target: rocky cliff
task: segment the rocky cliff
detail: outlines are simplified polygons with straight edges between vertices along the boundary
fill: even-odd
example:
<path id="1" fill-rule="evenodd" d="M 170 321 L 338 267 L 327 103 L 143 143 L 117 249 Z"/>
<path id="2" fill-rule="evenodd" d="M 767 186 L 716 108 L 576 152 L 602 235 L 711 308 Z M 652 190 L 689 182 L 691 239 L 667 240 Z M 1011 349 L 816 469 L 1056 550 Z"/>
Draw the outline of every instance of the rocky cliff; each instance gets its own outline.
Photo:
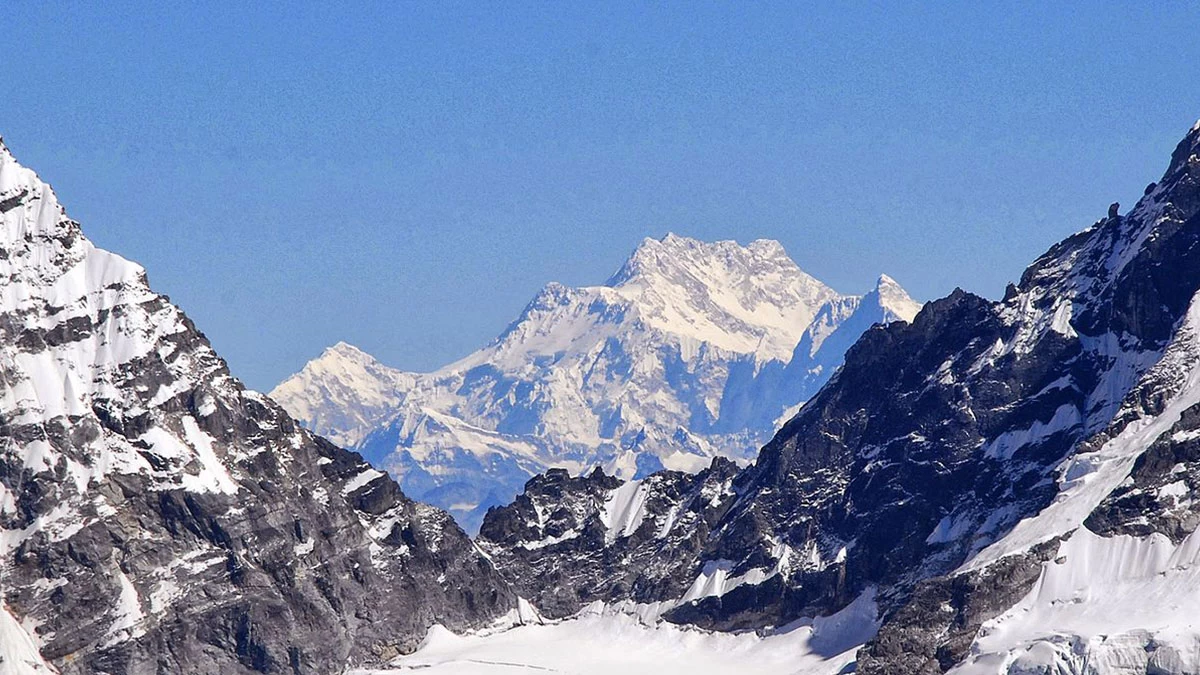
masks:
<path id="1" fill-rule="evenodd" d="M 141 267 L 93 246 L 60 206 L 53 191 L 0 144 L 0 592 L 0 632 L 13 662 L 70 673 L 265 672 L 333 674 L 349 664 L 373 663 L 414 645 L 434 621 L 464 629 L 489 624 L 516 608 L 516 597 L 446 513 L 407 499 L 393 481 L 355 455 L 303 429 L 271 400 L 243 387 L 188 318 L 165 297 L 152 291 Z M 43 661 L 33 664 L 32 647 Z"/>

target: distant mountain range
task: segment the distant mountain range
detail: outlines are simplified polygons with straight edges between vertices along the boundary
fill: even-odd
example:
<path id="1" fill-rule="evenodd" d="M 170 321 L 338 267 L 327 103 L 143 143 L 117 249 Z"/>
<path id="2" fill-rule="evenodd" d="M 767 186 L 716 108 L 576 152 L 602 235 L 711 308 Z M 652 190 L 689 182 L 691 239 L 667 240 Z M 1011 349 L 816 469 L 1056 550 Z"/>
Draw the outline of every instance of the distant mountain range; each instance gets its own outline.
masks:
<path id="1" fill-rule="evenodd" d="M 555 283 L 547 285 L 504 332 L 482 350 L 432 373 L 416 374 L 392 369 L 344 342 L 331 347 L 273 390 L 269 395 L 311 430 L 362 453 L 376 466 L 390 471 L 412 497 L 449 509 L 469 531 L 477 527 L 488 507 L 510 502 L 530 477 L 555 466 L 577 473 L 596 466 L 622 478 L 639 478 L 662 468 L 697 472 L 717 457 L 750 460 L 784 420 L 825 383 L 841 363 L 845 351 L 873 324 L 912 319 L 920 307 L 897 283 L 884 275 L 866 296 L 843 296 L 798 268 L 777 241 L 759 240 L 743 246 L 731 241 L 708 243 L 670 234 L 660 240 L 646 239 L 603 286 L 571 288 Z"/>

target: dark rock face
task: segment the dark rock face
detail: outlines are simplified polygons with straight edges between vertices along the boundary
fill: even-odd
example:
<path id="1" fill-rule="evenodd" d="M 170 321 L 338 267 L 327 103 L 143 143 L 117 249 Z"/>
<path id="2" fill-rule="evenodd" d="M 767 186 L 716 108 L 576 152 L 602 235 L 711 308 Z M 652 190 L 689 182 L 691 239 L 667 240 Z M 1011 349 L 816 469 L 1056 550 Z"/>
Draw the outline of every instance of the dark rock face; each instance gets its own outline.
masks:
<path id="1" fill-rule="evenodd" d="M 568 617 L 594 601 L 648 603 L 684 595 L 695 578 L 703 545 L 715 524 L 730 507 L 735 496 L 729 488 L 738 468 L 732 461 L 716 458 L 709 468 L 697 475 L 663 471 L 637 483 L 626 483 L 597 469 L 585 477 L 571 478 L 566 471 L 554 470 L 530 480 L 521 496 L 510 506 L 488 510 L 478 539 L 481 546 L 504 572 L 521 596 L 529 599 L 550 618 Z"/>
<path id="2" fill-rule="evenodd" d="M 1200 506 L 1190 497 L 1200 491 L 1200 406 L 1193 406 L 1184 412 L 1178 423 L 1156 441 L 1137 459 L 1128 481 L 1112 492 L 1084 524 L 1095 533 L 1108 536 L 1118 534 L 1141 536 L 1160 533 L 1179 543 L 1200 526 Z"/>
<path id="3" fill-rule="evenodd" d="M 391 480 L 352 454 L 300 428 L 273 401 L 241 387 L 205 339 L 176 307 L 150 290 L 139 267 L 93 247 L 63 213 L 50 189 L 0 146 L 0 186 L 10 186 L 0 196 L 0 585 L 2 606 L 31 628 L 45 659 L 65 673 L 157 673 L 196 672 L 333 673 L 353 664 L 375 663 L 414 647 L 434 621 L 460 629 L 486 625 L 516 607 L 516 596 L 446 513 L 408 500 Z"/>
<path id="4" fill-rule="evenodd" d="M 541 570 L 571 569 L 555 581 L 554 596 L 579 599 L 559 605 L 565 612 L 588 599 L 612 598 L 665 603 L 667 619 L 717 629 L 769 628 L 800 617 L 831 614 L 868 590 L 876 593 L 884 627 L 863 653 L 863 673 L 941 673 L 963 658 L 978 627 L 1022 598 L 1069 529 L 1048 534 L 978 568 L 962 566 L 1009 535 L 1020 520 L 1039 514 L 1061 493 L 1064 459 L 1097 450 L 1133 422 L 1158 415 L 1187 385 L 1182 376 L 1197 357 L 1185 319 L 1200 285 L 1200 126 L 1179 145 L 1164 176 L 1125 217 L 1117 213 L 1055 246 L 1033 263 L 999 303 L 959 291 L 925 306 L 914 321 L 870 329 L 849 351 L 841 371 L 762 450 L 756 463 L 733 477 L 728 491 L 736 497 L 693 520 L 690 531 L 672 531 L 669 553 L 641 561 L 633 554 L 647 543 L 617 534 L 600 543 L 599 534 L 537 549 L 536 561 L 522 551 L 548 536 L 536 528 L 528 500 L 537 501 L 542 488 L 536 479 L 518 504 L 491 512 L 480 540 L 509 578 L 537 577 Z M 1200 408 L 1193 408 L 1137 460 L 1132 477 L 1093 512 L 1086 525 L 1098 534 L 1163 532 L 1177 541 L 1200 525 L 1200 508 L 1180 497 L 1200 485 Z M 563 481 L 552 498 L 559 501 L 617 499 L 610 485 Z M 718 567 L 731 581 L 715 592 L 680 592 Z M 668 583 L 636 585 L 616 571 L 634 561 Z M 673 494 L 697 494 L 709 475 L 688 479 L 663 475 Z"/>

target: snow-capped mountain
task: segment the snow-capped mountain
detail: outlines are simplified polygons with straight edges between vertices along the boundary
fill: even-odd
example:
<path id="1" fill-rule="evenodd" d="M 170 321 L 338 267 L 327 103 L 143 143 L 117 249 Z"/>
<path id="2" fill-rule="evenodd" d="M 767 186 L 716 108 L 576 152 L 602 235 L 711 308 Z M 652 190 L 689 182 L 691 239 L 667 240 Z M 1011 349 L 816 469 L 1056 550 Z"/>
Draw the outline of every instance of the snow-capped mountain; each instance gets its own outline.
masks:
<path id="1" fill-rule="evenodd" d="M 182 312 L 150 288 L 142 267 L 93 246 L 61 208 L 53 191 L 0 144 L 0 591 L 0 671 L 45 673 L 252 672 L 333 673 L 355 664 L 376 663 L 417 644 L 435 619 L 462 629 L 489 624 L 517 607 L 517 599 L 485 558 L 445 512 L 408 500 L 391 480 L 352 454 L 301 428 L 272 400 L 244 388 Z"/>
<path id="2" fill-rule="evenodd" d="M 554 466 L 578 473 L 596 465 L 625 478 L 639 477 L 663 468 L 696 472 L 718 455 L 747 461 L 775 430 L 777 419 L 816 392 L 835 370 L 848 346 L 873 323 L 911 319 L 920 306 L 887 276 L 867 296 L 842 296 L 801 270 L 776 241 L 759 240 L 743 246 L 731 241 L 708 243 L 669 234 L 661 240 L 647 239 L 604 286 L 576 288 L 550 283 L 529 304 L 518 319 L 487 347 L 434 373 L 419 375 L 389 369 L 350 345 L 337 344 L 280 385 L 270 395 L 311 429 L 359 450 L 378 467 L 389 470 L 414 497 L 447 508 L 468 528 L 476 527 L 488 507 L 509 502 L 531 476 Z"/>
<path id="3" fill-rule="evenodd" d="M 858 673 L 1061 674 L 1200 673 L 1200 592 L 1197 585 L 1200 555 L 1200 352 L 1200 122 L 1176 148 L 1165 174 L 1125 216 L 1115 203 L 1106 218 L 1048 250 L 997 303 L 960 291 L 926 305 L 912 322 L 871 327 L 846 353 L 842 369 L 777 433 L 752 466 L 739 470 L 721 460 L 696 475 L 665 471 L 633 482 L 595 472 L 578 478 L 559 472 L 535 478 L 513 505 L 488 512 L 478 542 L 523 595 L 553 616 L 569 615 L 592 602 L 626 603 L 643 615 L 720 630 L 802 626 L 814 618 L 870 607 L 870 629 L 852 667 Z"/>
<path id="4" fill-rule="evenodd" d="M 344 342 L 339 342 L 305 365 L 303 369 L 273 390 L 270 395 L 307 427 L 345 447 L 355 447 L 376 424 L 399 406 L 402 392 L 416 384 L 416 376 L 387 367 L 365 352 Z"/>
<path id="5" fill-rule="evenodd" d="M 420 377 L 394 373 L 346 345 L 331 349 L 308 375 L 325 386 L 320 401 L 354 401 L 340 422 L 347 434 L 394 405 L 388 425 L 451 435 L 463 447 L 496 447 L 489 457 L 538 458 L 521 423 L 562 420 L 523 403 L 604 394 L 620 397 L 644 365 L 677 368 L 657 392 L 675 395 L 702 373 L 726 373 L 708 431 L 678 434 L 676 444 L 719 438 L 752 417 L 755 405 L 732 405 L 726 395 L 737 367 L 751 366 L 736 387 L 760 387 L 768 401 L 806 374 L 828 380 L 745 468 L 713 451 L 700 471 L 660 470 L 637 479 L 558 468 L 533 477 L 513 504 L 488 511 L 475 544 L 442 511 L 408 500 L 384 473 L 300 426 L 269 398 L 244 389 L 182 312 L 150 289 L 142 268 L 90 244 L 47 186 L 0 146 L 0 669 L 16 673 L 258 672 L 327 673 L 384 663 L 430 673 L 572 669 L 572 659 L 592 659 L 580 672 L 952 673 L 960 675 L 1200 673 L 1200 376 L 1200 122 L 1175 149 L 1165 174 L 1125 216 L 1114 203 L 1105 219 L 1049 249 L 998 302 L 959 291 L 922 307 L 912 321 L 877 322 L 915 309 L 886 277 L 863 299 L 830 297 L 813 309 L 790 351 L 764 335 L 745 353 L 730 347 L 752 315 L 784 320 L 771 311 L 721 314 L 713 294 L 689 293 L 690 308 L 710 305 L 705 331 L 725 343 L 645 340 L 653 322 L 618 291 L 645 269 L 596 289 L 548 288 L 479 360 Z M 554 364 L 577 365 L 592 353 L 582 386 L 556 388 Z M 459 637 L 449 633 L 526 619 L 540 625 Z M 518 430 L 471 426 L 462 410 L 494 415 Z M 569 622 L 545 625 L 522 598 Z M 726 635 L 656 625 L 662 621 L 733 633 Z M 628 293 L 640 299 L 654 283 L 640 279 Z"/>

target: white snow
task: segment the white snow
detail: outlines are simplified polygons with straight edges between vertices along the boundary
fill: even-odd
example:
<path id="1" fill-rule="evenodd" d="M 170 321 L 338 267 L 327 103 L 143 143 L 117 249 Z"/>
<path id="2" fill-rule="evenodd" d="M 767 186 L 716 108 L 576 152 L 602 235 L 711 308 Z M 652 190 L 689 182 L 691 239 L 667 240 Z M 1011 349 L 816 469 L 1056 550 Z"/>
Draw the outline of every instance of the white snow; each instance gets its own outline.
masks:
<path id="1" fill-rule="evenodd" d="M 883 274 L 878 278 L 874 292 L 878 295 L 878 303 L 885 313 L 884 320 L 888 322 L 898 320 L 911 323 L 925 304 L 913 300 L 903 288 L 890 276 Z"/>
<path id="2" fill-rule="evenodd" d="M 1011 459 L 1016 452 L 1037 442 L 1046 439 L 1059 432 L 1069 430 L 1080 425 L 1083 419 L 1077 407 L 1069 404 L 1065 404 L 1057 408 L 1049 421 L 1035 421 L 1028 429 L 1004 432 L 998 436 L 984 447 L 983 452 L 985 456 L 1002 459 Z"/>
<path id="3" fill-rule="evenodd" d="M 743 574 L 736 576 L 729 576 L 735 563 L 727 560 L 707 561 L 700 574 L 686 593 L 680 600 L 678 604 L 684 604 L 707 597 L 720 597 L 739 586 L 760 584 L 778 574 L 778 569 L 769 570 L 760 568 L 752 569 Z"/>
<path id="4" fill-rule="evenodd" d="M 617 539 L 630 536 L 639 528 L 645 517 L 645 503 L 649 492 L 640 481 L 628 481 L 610 493 L 600 517 L 606 528 L 606 543 L 611 543 Z"/>
<path id="5" fill-rule="evenodd" d="M 646 239 L 609 285 L 638 305 L 648 324 L 665 331 L 690 336 L 718 348 L 739 353 L 757 353 L 768 359 L 788 360 L 801 332 L 809 325 L 821 304 L 836 297 L 836 293 L 799 269 L 777 242 L 760 240 L 743 247 L 729 240 L 709 244 L 670 233 L 661 240 Z"/>
<path id="6" fill-rule="evenodd" d="M 1050 329 L 1066 337 L 1078 337 L 1077 333 L 1071 324 L 1072 314 L 1072 304 L 1069 300 L 1059 303 L 1054 313 Z"/>
<path id="7" fill-rule="evenodd" d="M 342 495 L 348 495 L 352 493 L 380 477 L 386 474 L 375 469 L 367 468 L 346 482 L 341 489 Z"/>
<path id="8" fill-rule="evenodd" d="M 149 288 L 142 267 L 94 246 L 66 214 L 49 185 L 17 163 L 0 143 L 0 199 L 7 207 L 0 215 L 0 315 L 6 319 L 0 323 L 0 416 L 8 425 L 67 430 L 69 442 L 40 439 L 0 443 L 0 453 L 8 463 L 39 474 L 43 501 L 55 505 L 21 529 L 0 529 L 0 557 L 39 532 L 53 542 L 67 540 L 99 518 L 113 518 L 118 511 L 96 487 L 112 474 L 139 474 L 149 479 L 149 489 L 179 489 L 236 494 L 236 463 L 223 455 L 197 421 L 167 403 L 191 392 L 203 395 L 198 405 L 202 416 L 241 404 L 241 390 L 208 345 L 181 336 L 191 328 L 180 310 Z M 146 579 L 147 598 L 140 598 L 132 581 L 120 571 L 111 572 L 120 592 L 107 618 L 112 620 L 104 639 L 113 644 L 144 631 L 144 610 L 163 611 L 180 593 L 170 565 Z M 33 672 L 35 657 L 17 654 L 28 646 L 11 628 L 8 610 L 0 611 L 1 672 Z M 45 607 L 46 594 L 70 580 L 50 577 L 33 585 L 32 607 Z M 114 423 L 148 431 L 139 438 L 129 438 L 98 419 L 102 414 Z M 8 489 L 0 488 L 0 513 L 24 508 Z M 161 367 L 166 385 L 150 384 Z M 36 643 L 28 616 L 23 631 Z M 49 332 L 54 339 L 38 341 L 40 332 Z M 0 564 L 0 582 L 7 572 Z"/>
<path id="9" fill-rule="evenodd" d="M 1013 672 L 1037 672 L 1098 675 L 1121 675 L 1138 672 L 1200 673 L 1200 536 L 1193 534 L 1177 546 L 1160 533 L 1144 538 L 1128 536 L 1100 537 L 1082 527 L 1060 546 L 1058 558 L 1045 564 L 1037 584 L 1022 601 L 997 618 L 984 624 L 972 646 L 972 657 L 952 672 L 956 675 L 989 675 Z"/>
<path id="10" fill-rule="evenodd" d="M 319 431 L 337 444 L 350 447 L 358 444 L 375 423 L 400 403 L 400 391 L 412 384 L 412 376 L 385 366 L 358 348 L 343 342 L 339 342 L 305 365 L 302 370 L 278 385 L 270 395 L 303 424 Z"/>
<path id="11" fill-rule="evenodd" d="M 635 615 L 593 606 L 574 619 L 553 623 L 520 626 L 500 633 L 460 636 L 435 625 L 415 653 L 395 660 L 388 670 L 354 671 L 352 675 L 413 672 L 428 675 L 501 675 L 505 673 L 569 673 L 573 675 L 730 675 L 749 673 L 760 675 L 835 675 L 852 663 L 858 647 L 873 636 L 878 627 L 873 593 L 866 593 L 839 614 L 813 620 L 802 620 L 764 637 L 751 633 L 713 633 L 662 623 L 644 623 Z"/>
<path id="12" fill-rule="evenodd" d="M 22 627 L 21 623 L 11 614 L 7 606 L 0 600 L 0 671 L 6 675 L 48 675 L 58 672 L 41 657 L 36 639 Z"/>
<path id="13" fill-rule="evenodd" d="M 939 544 L 952 542 L 971 532 L 974 521 L 968 517 L 949 515 L 942 518 L 925 540 L 927 544 Z"/>
<path id="14" fill-rule="evenodd" d="M 181 597 L 183 593 L 183 589 L 172 579 L 167 578 L 159 581 L 154 588 L 149 597 L 149 608 L 151 614 L 159 614 L 166 610 L 172 602 Z"/>
<path id="15" fill-rule="evenodd" d="M 578 537 L 580 533 L 576 530 L 572 529 L 557 536 L 547 537 L 541 540 L 529 542 L 525 540 L 518 545 L 527 550 L 535 550 L 548 547 Z"/>
<path id="16" fill-rule="evenodd" d="M 1178 500 L 1189 495 L 1190 491 L 1187 482 L 1183 480 L 1164 485 L 1158 489 L 1157 496 L 1161 499 L 1172 497 Z"/>
<path id="17" fill-rule="evenodd" d="M 758 585 L 780 574 L 787 574 L 793 562 L 793 550 L 786 544 L 774 540 L 772 551 L 772 558 L 776 561 L 771 568 L 754 568 L 735 576 L 729 575 L 735 565 L 734 561 L 724 560 L 715 560 L 706 562 L 693 584 L 677 604 L 683 604 L 707 597 L 720 597 L 741 585 Z M 806 550 L 807 558 L 797 561 L 811 569 L 820 569 L 824 566 L 815 544 Z M 836 562 L 844 561 L 846 552 L 844 546 L 836 555 Z"/>
<path id="18" fill-rule="evenodd" d="M 210 491 L 228 494 L 236 494 L 238 490 L 236 483 L 232 480 L 226 467 L 217 456 L 213 448 L 214 439 L 200 428 L 193 417 L 187 416 L 182 419 L 186 439 L 190 443 L 201 466 L 201 471 L 194 484 L 190 484 L 187 475 L 184 480 L 186 488 L 195 491 Z"/>
<path id="19" fill-rule="evenodd" d="M 105 645 L 110 646 L 142 635 L 144 631 L 141 625 L 145 617 L 142 609 L 139 594 L 131 581 L 123 571 L 117 570 L 116 576 L 121 588 L 117 606 L 113 610 L 114 620 L 107 633 L 108 638 Z"/>
<path id="20" fill-rule="evenodd" d="M 303 556 L 312 553 L 315 547 L 315 540 L 310 537 L 302 542 L 294 546 L 294 553 L 298 556 Z"/>

